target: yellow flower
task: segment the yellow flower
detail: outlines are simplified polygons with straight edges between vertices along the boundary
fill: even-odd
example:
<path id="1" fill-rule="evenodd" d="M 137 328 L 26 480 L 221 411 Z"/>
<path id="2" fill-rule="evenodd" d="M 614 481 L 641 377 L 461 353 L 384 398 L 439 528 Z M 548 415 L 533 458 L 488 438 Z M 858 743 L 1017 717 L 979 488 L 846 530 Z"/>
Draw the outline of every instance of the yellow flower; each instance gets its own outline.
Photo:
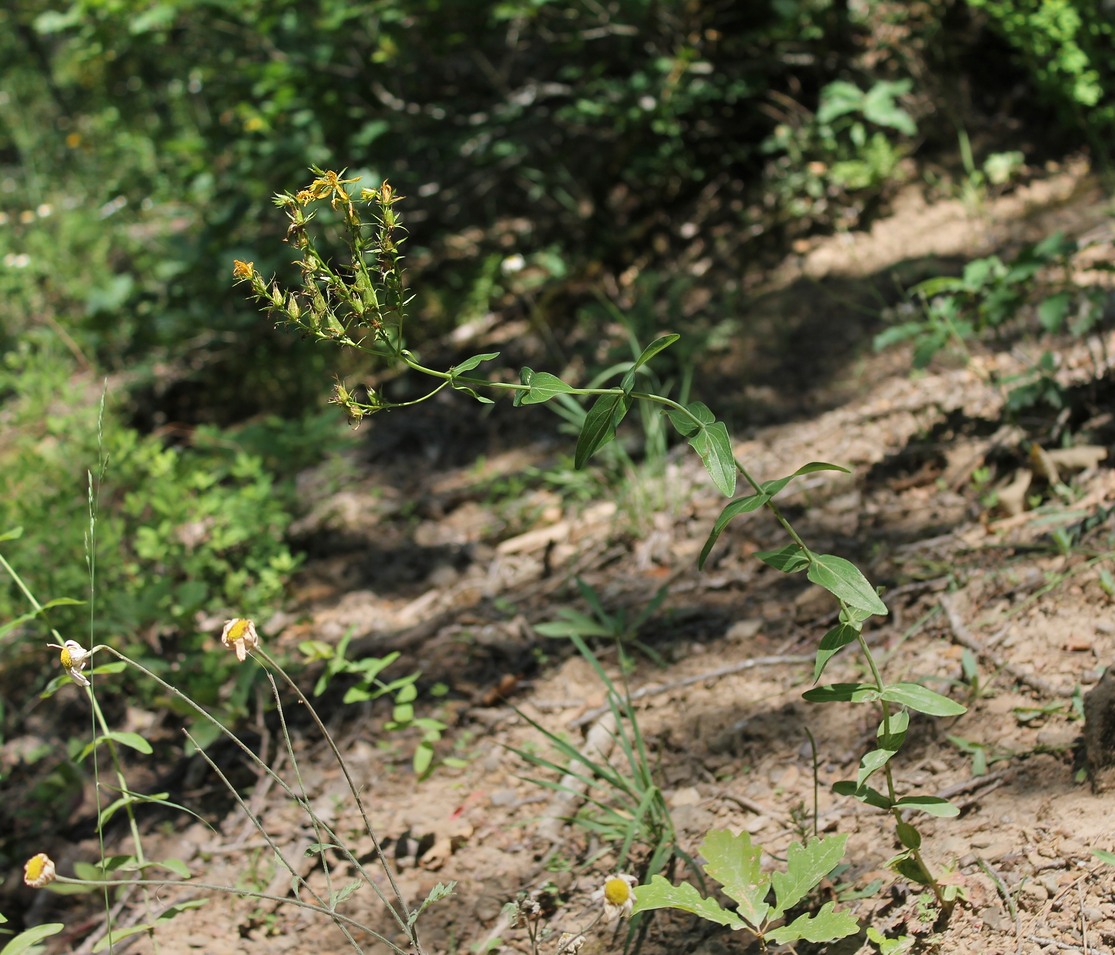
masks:
<path id="1" fill-rule="evenodd" d="M 339 173 L 332 171 L 325 171 L 304 191 L 308 192 L 315 200 L 329 196 L 331 208 L 336 209 L 339 202 L 347 204 L 351 201 L 348 193 L 343 186 L 347 184 L 359 182 L 359 177 L 343 179 L 345 169 Z"/>
<path id="2" fill-rule="evenodd" d="M 49 644 L 47 645 L 60 651 L 60 663 L 74 682 L 82 686 L 90 686 L 90 680 L 82 673 L 91 655 L 90 651 L 85 650 L 80 644 L 73 640 L 67 640 L 63 645 Z"/>
<path id="3" fill-rule="evenodd" d="M 259 640 L 253 620 L 243 618 L 235 618 L 226 622 L 221 637 L 222 644 L 228 648 L 234 649 L 239 662 L 244 662 L 248 651 L 256 649 L 259 645 Z"/>
<path id="4" fill-rule="evenodd" d="M 254 263 L 242 261 L 243 260 L 234 260 L 233 277 L 239 281 L 250 280 L 254 274 Z"/>
<path id="5" fill-rule="evenodd" d="M 630 916 L 636 899 L 634 890 L 637 880 L 634 876 L 623 874 L 613 874 L 606 879 L 603 886 L 593 894 L 593 901 L 602 902 L 606 917 L 613 921 L 621 917 L 625 918 Z"/>
<path id="6" fill-rule="evenodd" d="M 38 853 L 26 862 L 24 870 L 24 883 L 33 888 L 41 888 L 54 881 L 56 873 L 55 864 L 46 853 Z"/>

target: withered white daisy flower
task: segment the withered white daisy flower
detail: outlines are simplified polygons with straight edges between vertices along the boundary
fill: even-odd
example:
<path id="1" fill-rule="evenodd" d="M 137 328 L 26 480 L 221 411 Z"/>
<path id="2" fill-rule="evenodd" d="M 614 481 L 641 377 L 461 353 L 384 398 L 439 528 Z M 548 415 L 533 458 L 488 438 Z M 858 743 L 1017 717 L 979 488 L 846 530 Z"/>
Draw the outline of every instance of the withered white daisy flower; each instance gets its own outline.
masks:
<path id="1" fill-rule="evenodd" d="M 33 888 L 41 888 L 54 881 L 56 873 L 55 864 L 46 853 L 38 853 L 26 862 L 24 870 L 24 883 Z"/>
<path id="2" fill-rule="evenodd" d="M 243 618 L 235 618 L 226 622 L 221 637 L 221 641 L 223 645 L 235 651 L 238 661 L 242 663 L 246 658 L 248 651 L 256 649 L 260 643 L 253 620 Z"/>
<path id="3" fill-rule="evenodd" d="M 67 640 L 63 645 L 53 644 L 46 645 L 60 651 L 60 663 L 74 682 L 82 686 L 90 687 L 90 680 L 82 673 L 92 653 L 84 649 L 77 641 Z"/>

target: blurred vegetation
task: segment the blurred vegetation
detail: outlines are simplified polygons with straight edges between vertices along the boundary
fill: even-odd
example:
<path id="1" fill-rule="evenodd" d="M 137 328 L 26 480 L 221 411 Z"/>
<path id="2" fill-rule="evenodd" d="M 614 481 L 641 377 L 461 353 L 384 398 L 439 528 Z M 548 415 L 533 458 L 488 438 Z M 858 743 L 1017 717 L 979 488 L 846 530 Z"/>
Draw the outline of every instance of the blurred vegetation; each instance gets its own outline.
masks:
<path id="1" fill-rule="evenodd" d="M 1049 111 L 1022 118 L 1061 125 L 1064 146 L 1099 141 L 1111 131 L 1115 107 L 1104 0 L 719 0 L 660 3 L 649 0 L 74 0 L 12 0 L 0 12 L 0 380 L 1 531 L 23 528 L 2 550 L 40 600 L 88 596 L 89 473 L 96 491 L 97 608 L 57 606 L 47 621 L 68 636 L 117 639 L 161 669 L 179 669 L 196 699 L 208 701 L 227 677 L 192 664 L 191 653 L 214 639 L 212 621 L 241 613 L 267 619 L 299 559 L 284 536 L 297 509 L 292 477 L 340 441 L 345 424 L 322 414 L 324 354 L 269 327 L 231 286 L 232 260 L 251 259 L 265 276 L 283 267 L 271 196 L 305 180 L 311 163 L 394 184 L 408 194 L 409 266 L 424 287 L 411 327 L 429 339 L 490 308 L 531 308 L 538 323 L 559 339 L 583 305 L 615 286 L 605 279 L 635 274 L 623 287 L 665 305 L 675 297 L 671 267 L 703 253 L 718 255 L 735 276 L 780 254 L 794 237 L 867 223 L 928 150 L 955 148 L 957 128 L 995 126 L 1012 103 Z M 45 621 L 35 621 L 2 638 L 4 698 L 46 676 Z M 24 595 L 7 582 L 0 589 L 0 622 L 27 612 Z M 18 734 L 27 711 L 3 712 L 3 738 Z M 235 712 L 243 692 L 224 700 Z"/>

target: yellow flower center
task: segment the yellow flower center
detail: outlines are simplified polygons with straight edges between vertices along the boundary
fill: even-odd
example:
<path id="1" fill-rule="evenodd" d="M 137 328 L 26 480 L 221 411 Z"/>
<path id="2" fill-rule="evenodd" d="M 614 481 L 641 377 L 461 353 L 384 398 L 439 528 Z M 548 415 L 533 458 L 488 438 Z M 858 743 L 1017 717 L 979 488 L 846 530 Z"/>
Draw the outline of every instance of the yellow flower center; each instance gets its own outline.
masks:
<path id="1" fill-rule="evenodd" d="M 604 888 L 604 898 L 610 905 L 620 906 L 624 905 L 629 899 L 631 895 L 630 887 L 626 880 L 618 877 L 612 877 L 606 880 Z"/>
<path id="2" fill-rule="evenodd" d="M 239 618 L 234 621 L 228 631 L 227 638 L 229 642 L 235 642 L 236 640 L 243 639 L 249 625 L 248 619 Z"/>
<path id="3" fill-rule="evenodd" d="M 41 877 L 45 869 L 47 858 L 45 854 L 40 853 L 32 857 L 25 865 L 25 874 L 26 878 L 33 881 Z"/>
<path id="4" fill-rule="evenodd" d="M 60 654 L 60 662 L 64 669 L 72 669 L 74 665 L 71 654 L 68 648 L 62 647 Z"/>

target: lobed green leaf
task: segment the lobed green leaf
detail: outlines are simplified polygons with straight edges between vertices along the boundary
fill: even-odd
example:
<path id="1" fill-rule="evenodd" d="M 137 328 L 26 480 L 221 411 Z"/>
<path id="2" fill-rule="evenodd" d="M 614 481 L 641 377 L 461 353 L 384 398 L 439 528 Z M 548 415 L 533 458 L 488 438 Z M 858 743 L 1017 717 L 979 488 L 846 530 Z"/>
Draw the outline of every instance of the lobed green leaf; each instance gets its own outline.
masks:
<path id="1" fill-rule="evenodd" d="M 770 877 L 761 870 L 761 848 L 752 844 L 749 834 L 745 830 L 737 835 L 727 830 L 721 829 L 708 832 L 698 849 L 707 861 L 703 867 L 708 875 L 720 883 L 725 894 L 737 902 L 739 915 L 749 924 L 758 928 L 764 923 L 771 908 L 765 899 L 771 883 Z"/>
<path id="2" fill-rule="evenodd" d="M 848 836 L 844 834 L 818 838 L 810 838 L 804 846 L 798 842 L 792 843 L 788 848 L 786 870 L 772 873 L 771 882 L 774 889 L 776 904 L 770 915 L 771 919 L 779 918 L 808 894 L 840 861 L 843 856 Z"/>
<path id="3" fill-rule="evenodd" d="M 720 906 L 715 900 L 703 898 L 695 887 L 689 883 L 683 883 L 677 886 L 671 884 L 662 876 L 657 874 L 652 877 L 650 884 L 638 886 L 633 911 L 638 912 L 664 908 L 677 908 L 718 924 L 723 925 L 735 930 L 746 928 L 746 923 L 733 913 Z"/>
<path id="4" fill-rule="evenodd" d="M 847 912 L 834 912 L 835 902 L 831 901 L 824 904 L 816 914 L 805 913 L 789 924 L 773 930 L 766 935 L 767 939 L 780 944 L 800 940 L 818 943 L 838 940 L 855 934 L 860 930 L 857 921 Z"/>

